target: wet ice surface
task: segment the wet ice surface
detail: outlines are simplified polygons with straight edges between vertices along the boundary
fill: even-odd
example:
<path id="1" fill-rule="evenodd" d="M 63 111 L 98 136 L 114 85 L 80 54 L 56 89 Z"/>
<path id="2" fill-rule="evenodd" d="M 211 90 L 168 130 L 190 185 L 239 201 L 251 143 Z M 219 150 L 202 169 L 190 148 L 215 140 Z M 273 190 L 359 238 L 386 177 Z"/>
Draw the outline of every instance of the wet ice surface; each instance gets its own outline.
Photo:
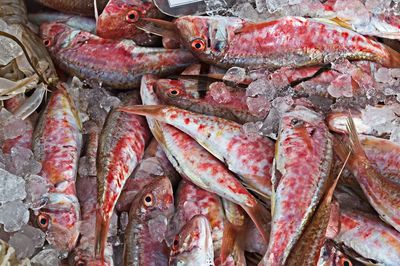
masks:
<path id="1" fill-rule="evenodd" d="M 46 202 L 46 197 L 48 190 L 49 192 L 50 185 L 47 181 L 47 180 L 40 176 L 36 175 L 28 175 L 24 177 L 26 184 L 25 188 L 26 190 L 26 197 L 25 202 L 33 209 L 38 209 L 43 206 Z"/>
<path id="2" fill-rule="evenodd" d="M 31 259 L 31 263 L 35 266 L 49 266 L 60 265 L 59 252 L 51 248 L 45 248 L 37 254 Z"/>
<path id="3" fill-rule="evenodd" d="M 39 248 L 43 246 L 45 239 L 45 234 L 39 229 L 26 225 L 11 237 L 8 243 L 16 250 L 17 258 L 20 259 L 32 256 L 37 248 Z"/>
<path id="4" fill-rule="evenodd" d="M 4 203 L 0 206 L 0 223 L 4 225 L 4 230 L 7 232 L 14 232 L 20 229 L 24 225 L 28 223 L 29 218 L 29 214 L 28 207 L 20 200 L 17 200 Z"/>
<path id="5" fill-rule="evenodd" d="M 23 178 L 19 176 L 14 175 L 2 169 L 0 169 L 0 203 L 4 203 L 9 201 L 20 200 L 26 199 L 25 198 L 27 194 L 25 190 L 25 182 Z"/>
<path id="6" fill-rule="evenodd" d="M 40 162 L 36 161 L 33 154 L 32 150 L 22 147 L 17 147 L 19 146 L 11 148 L 11 152 L 8 161 L 8 170 L 14 173 L 19 175 L 38 174 L 41 170 L 42 167 Z"/>

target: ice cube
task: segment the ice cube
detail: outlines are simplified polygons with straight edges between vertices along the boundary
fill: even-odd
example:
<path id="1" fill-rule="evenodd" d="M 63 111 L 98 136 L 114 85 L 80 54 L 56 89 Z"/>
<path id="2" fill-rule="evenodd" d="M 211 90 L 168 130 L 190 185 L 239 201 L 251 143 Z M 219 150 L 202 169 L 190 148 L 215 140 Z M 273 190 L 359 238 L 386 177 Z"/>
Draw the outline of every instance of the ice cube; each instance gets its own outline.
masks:
<path id="1" fill-rule="evenodd" d="M 27 195 L 25 201 L 31 208 L 36 209 L 42 207 L 42 205 L 46 203 L 46 202 L 42 201 L 44 200 L 46 195 L 49 190 L 50 186 L 46 179 L 40 176 L 36 175 L 29 175 L 25 176 L 25 183 L 26 181 L 25 187 Z"/>
<path id="2" fill-rule="evenodd" d="M 19 200 L 15 200 L 17 201 L 13 201 L 5 203 L 1 206 L 0 207 L 0 221 L 4 226 L 4 230 L 7 232 L 14 232 L 20 230 L 23 225 L 27 224 L 27 223 L 29 219 L 29 214 L 28 207 L 21 201 Z"/>
<path id="3" fill-rule="evenodd" d="M 1 36 L 0 39 L 0 65 L 6 65 L 12 61 L 15 58 L 21 55 L 22 54 L 22 50 L 18 44 L 14 41 L 9 38 Z M 9 33 L 18 38 L 22 37 L 21 36 L 21 28 L 13 25 L 8 25 L 4 20 L 0 20 L 0 28 L 1 30 Z"/>
<path id="4" fill-rule="evenodd" d="M 57 250 L 49 248 L 45 248 L 47 249 L 42 250 L 31 259 L 31 264 L 32 262 L 33 266 L 48 266 L 61 265 L 61 262 L 59 258 L 59 253 Z"/>
<path id="5" fill-rule="evenodd" d="M 4 108 L 2 108 L 0 112 L 0 134 L 1 132 L 0 140 L 4 140 L 13 139 L 22 135 L 26 132 L 29 126 L 28 124 L 29 122 L 17 118 L 11 113 Z"/>
<path id="6" fill-rule="evenodd" d="M 254 115 L 260 117 L 265 117 L 268 113 L 270 109 L 270 105 L 271 106 L 269 101 L 265 95 L 259 95 L 255 97 L 247 97 L 247 100 L 246 100 L 249 111 Z"/>
<path id="7" fill-rule="evenodd" d="M 164 215 L 159 215 L 153 219 L 148 220 L 148 224 L 150 236 L 153 240 L 160 242 L 165 238 L 165 234 L 167 230 L 168 220 Z"/>
<path id="8" fill-rule="evenodd" d="M 229 103 L 232 99 L 232 97 L 229 90 L 229 87 L 222 82 L 213 82 L 209 87 L 209 92 L 214 101 L 215 101 L 218 103 Z"/>
<path id="9" fill-rule="evenodd" d="M 26 195 L 25 188 L 25 182 L 23 178 L 12 174 L 5 170 L 1 169 L 0 170 L 0 203 L 2 203 L 10 201 L 21 200 L 25 199 Z"/>
<path id="10" fill-rule="evenodd" d="M 400 145 L 400 125 L 396 125 L 398 126 L 395 126 L 391 133 L 390 138 L 391 141 L 399 145 Z"/>
<path id="11" fill-rule="evenodd" d="M 252 136 L 259 134 L 259 132 L 263 125 L 263 123 L 262 121 L 258 121 L 256 122 L 250 122 L 243 125 L 243 129 L 245 133 L 246 134 L 251 137 Z"/>
<path id="12" fill-rule="evenodd" d="M 10 239 L 9 243 L 16 251 L 17 257 L 18 259 L 27 258 L 31 257 L 34 253 L 36 248 L 39 248 L 43 246 L 45 239 L 45 235 L 40 229 L 36 228 L 26 225 L 24 225 L 21 230 L 14 234 Z"/>
<path id="13" fill-rule="evenodd" d="M 246 78 L 246 70 L 243 68 L 237 67 L 233 67 L 229 69 L 228 69 L 226 73 L 223 78 L 224 80 L 231 81 L 236 83 L 240 83 L 244 81 Z"/>
<path id="14" fill-rule="evenodd" d="M 33 152 L 29 149 L 22 147 L 16 146 L 11 149 L 11 161 L 15 170 L 15 174 L 20 175 L 34 174 L 38 174 L 41 170 L 42 167 L 40 162 L 36 161 L 34 158 Z"/>
<path id="15" fill-rule="evenodd" d="M 159 176 L 164 175 L 164 170 L 161 165 L 159 160 L 155 157 L 151 157 L 144 160 L 139 164 L 137 172 L 135 175 L 135 178 L 146 178 L 150 176 L 148 175 L 154 175 Z"/>
<path id="16" fill-rule="evenodd" d="M 110 228 L 109 232 L 108 237 L 112 237 L 117 236 L 118 230 L 118 217 L 115 211 L 114 211 L 111 217 Z"/>
<path id="17" fill-rule="evenodd" d="M 334 80 L 330 84 L 327 89 L 328 93 L 333 97 L 337 98 L 342 97 L 352 97 L 353 95 L 353 90 L 352 79 L 351 75 L 347 74 L 342 74 Z"/>

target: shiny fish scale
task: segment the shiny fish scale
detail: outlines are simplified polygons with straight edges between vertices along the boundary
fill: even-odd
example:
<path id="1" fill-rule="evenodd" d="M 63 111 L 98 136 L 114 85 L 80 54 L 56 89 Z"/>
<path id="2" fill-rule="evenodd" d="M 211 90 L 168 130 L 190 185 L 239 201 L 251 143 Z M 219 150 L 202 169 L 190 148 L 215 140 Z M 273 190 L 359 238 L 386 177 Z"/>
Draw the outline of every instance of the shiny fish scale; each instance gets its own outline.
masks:
<path id="1" fill-rule="evenodd" d="M 261 265 L 283 265 L 290 251 L 302 232 L 308 220 L 314 211 L 322 195 L 324 186 L 329 174 L 332 157 L 332 152 L 331 137 L 329 132 L 322 119 L 315 113 L 307 109 L 301 109 L 288 113 L 283 116 L 280 127 L 276 153 L 275 170 L 273 180 L 273 185 L 275 190 L 272 202 L 272 223 L 270 239 L 268 250 L 263 259 Z"/>
<path id="2" fill-rule="evenodd" d="M 50 23 L 41 25 L 41 33 L 42 39 L 49 40 L 50 44 L 48 48 L 54 60 L 59 66 L 62 69 L 68 73 L 90 81 L 96 81 L 113 88 L 126 89 L 134 88 L 138 86 L 142 75 L 146 73 L 151 73 L 163 75 L 171 74 L 178 70 L 182 69 L 195 61 L 190 52 L 182 49 L 170 49 L 138 47 L 133 41 L 127 40 L 120 41 L 103 39 L 87 32 L 74 30 L 70 27 L 61 23 Z"/>
<path id="3" fill-rule="evenodd" d="M 341 226 L 339 234 L 333 239 L 338 243 L 342 243 L 354 250 L 363 257 L 372 259 L 384 265 L 391 266 L 399 265 L 400 257 L 400 233 L 374 217 L 360 213 L 352 209 L 350 210 L 343 208 L 340 213 L 340 218 Z"/>

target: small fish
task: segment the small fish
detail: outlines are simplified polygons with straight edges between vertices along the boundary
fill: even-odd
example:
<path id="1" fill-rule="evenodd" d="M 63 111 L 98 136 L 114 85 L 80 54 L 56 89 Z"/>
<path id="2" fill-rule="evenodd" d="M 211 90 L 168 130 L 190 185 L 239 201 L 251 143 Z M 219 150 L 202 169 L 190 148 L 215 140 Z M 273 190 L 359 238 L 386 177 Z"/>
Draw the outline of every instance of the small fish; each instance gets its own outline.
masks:
<path id="1" fill-rule="evenodd" d="M 161 40 L 159 36 L 153 35 L 145 32 L 137 28 L 135 25 L 139 23 L 141 18 L 145 17 L 158 18 L 165 18 L 166 16 L 158 10 L 153 1 L 147 0 L 110 0 L 98 18 L 96 32 L 98 36 L 107 39 L 132 39 L 137 45 L 144 46 L 153 46 L 160 44 Z"/>
<path id="2" fill-rule="evenodd" d="M 359 139 L 354 122 L 351 117 L 348 120 L 347 130 L 349 133 L 349 147 L 342 144 L 339 145 L 335 145 L 335 151 L 341 159 L 343 161 L 347 153 L 351 150 L 351 156 L 348 164 L 348 168 L 357 180 L 369 202 L 378 213 L 380 218 L 392 226 L 400 232 L 400 184 L 386 178 L 376 170 L 367 157 Z"/>
<path id="3" fill-rule="evenodd" d="M 345 208 L 341 208 L 340 217 L 341 226 L 339 234 L 335 237 L 334 241 L 350 248 L 366 259 L 372 260 L 382 265 L 393 266 L 398 265 L 400 258 L 400 233 L 373 216 L 351 209 Z"/>
<path id="4" fill-rule="evenodd" d="M 94 16 L 95 11 L 94 10 L 94 1 L 92 0 L 70 0 L 66 1 L 62 0 L 35 0 L 38 2 L 43 5 L 62 12 L 88 16 Z M 104 8 L 108 1 L 109 0 L 95 0 L 97 3 L 97 7 L 101 10 Z"/>
<path id="5" fill-rule="evenodd" d="M 121 108 L 121 110 L 147 116 L 169 124 L 181 130 L 193 138 L 213 155 L 228 166 L 229 170 L 239 175 L 243 183 L 250 189 L 265 198 L 269 198 L 271 194 L 271 169 L 274 151 L 274 143 L 269 139 L 259 136 L 248 136 L 243 132 L 240 124 L 217 117 L 194 113 L 189 111 L 170 106 L 170 107 L 161 105 L 153 106 L 148 105 L 144 106 L 133 106 Z"/>
<path id="6" fill-rule="evenodd" d="M 220 198 L 215 194 L 202 189 L 185 180 L 182 180 L 179 185 L 176 196 L 176 211 L 169 228 L 169 234 L 172 234 L 171 244 L 174 237 L 183 227 L 193 217 L 200 214 L 205 216 L 209 221 L 211 228 L 214 252 L 214 261 L 217 266 L 220 260 L 220 256 L 223 239 L 224 227 L 224 217 L 225 219 L 224 210 Z"/>
<path id="7" fill-rule="evenodd" d="M 330 23 L 326 23 L 313 19 L 286 16 L 275 20 L 255 23 L 233 17 L 211 16 L 185 16 L 177 19 L 173 22 L 169 22 L 152 19 L 142 19 L 169 31 L 178 33 L 182 40 L 183 45 L 192 51 L 202 61 L 225 68 L 236 66 L 250 69 L 290 67 L 299 67 L 329 63 L 337 59 L 362 60 L 374 61 L 388 67 L 400 67 L 399 53 L 384 45 L 348 29 Z M 145 24 L 142 28 L 146 28 Z"/>
<path id="8" fill-rule="evenodd" d="M 95 234 L 94 230 L 96 223 L 97 190 L 96 182 L 97 183 L 96 175 L 92 175 L 96 172 L 95 162 L 97 151 L 98 146 L 99 132 L 101 130 L 94 126 L 91 126 L 88 131 L 88 138 L 85 155 L 87 160 L 84 162 L 80 159 L 80 164 L 85 163 L 89 164 L 84 166 L 89 168 L 88 176 L 78 176 L 77 181 L 77 196 L 79 200 L 81 208 L 81 213 L 80 236 L 78 244 L 69 255 L 69 261 L 70 265 L 80 265 L 103 266 L 112 266 L 113 264 L 112 254 L 113 254 L 111 245 L 107 245 L 105 252 L 105 261 L 103 262 L 98 258 L 95 257 Z"/>
<path id="9" fill-rule="evenodd" d="M 207 218 L 201 215 L 196 215 L 184 226 L 179 234 L 175 238 L 171 251 L 169 265 L 173 266 L 194 265 L 214 266 L 214 262 L 213 245 L 211 233 L 211 227 Z"/>
<path id="10" fill-rule="evenodd" d="M 96 221 L 96 255 L 103 255 L 111 217 L 116 203 L 126 181 L 142 158 L 144 153 L 145 146 L 149 139 L 149 132 L 145 120 L 139 116 L 125 113 L 114 109 L 109 114 L 103 127 L 99 141 L 99 146 L 97 155 L 98 201 L 98 211 Z M 122 104 L 130 106 L 139 102 L 138 94 L 131 94 Z"/>
<path id="11" fill-rule="evenodd" d="M 82 144 L 81 123 L 75 106 L 64 85 L 60 84 L 57 90 L 53 91 L 51 97 L 36 126 L 33 136 L 33 152 L 36 160 L 42 163 L 42 168 L 40 175 L 46 179 L 51 185 L 46 205 L 40 209 L 37 219 L 38 226 L 47 233 L 46 240 L 60 250 L 71 250 L 75 245 L 79 234 L 80 206 L 76 194 L 75 184 L 78 166 L 79 157 Z"/>
<path id="12" fill-rule="evenodd" d="M 218 93 L 221 88 L 217 87 L 213 88 L 213 92 L 210 88 L 201 91 L 197 86 L 192 93 L 192 81 L 188 80 L 159 79 L 154 87 L 157 95 L 162 102 L 167 105 L 172 105 L 187 110 L 208 115 L 212 115 L 236 122 L 242 124 L 249 122 L 254 122 L 262 119 L 263 116 L 259 117 L 252 114 L 249 110 L 246 103 L 246 91 L 225 86 L 226 94 L 226 98 L 221 101 L 216 101 L 213 97 L 212 93 Z M 194 97 L 194 93 L 200 97 Z M 203 96 L 199 95 L 206 94 Z"/>
<path id="13" fill-rule="evenodd" d="M 72 76 L 76 76 L 89 82 L 94 82 L 117 89 L 131 89 L 137 87 L 143 74 L 148 73 L 163 75 L 172 74 L 182 69 L 196 61 L 189 51 L 182 49 L 172 49 L 139 47 L 132 40 L 114 40 L 104 39 L 87 32 L 76 30 L 62 23 L 46 23 L 41 25 L 41 36 L 45 45 L 58 66 Z"/>
<path id="14" fill-rule="evenodd" d="M 300 238 L 313 214 L 325 190 L 331 167 L 333 154 L 331 135 L 322 118 L 316 113 L 304 107 L 300 106 L 282 116 L 278 139 L 276 145 L 276 150 L 273 175 L 273 195 L 271 200 L 272 208 L 272 223 L 268 249 L 259 265 L 284 265 L 291 251 Z"/>
<path id="15" fill-rule="evenodd" d="M 157 177 L 152 182 L 145 186 L 141 192 L 137 194 L 131 206 L 129 214 L 129 222 L 125 234 L 124 259 L 124 265 L 167 265 L 168 261 L 168 253 L 163 239 L 167 228 L 167 223 L 174 211 L 174 201 L 172 187 L 168 177 Z"/>

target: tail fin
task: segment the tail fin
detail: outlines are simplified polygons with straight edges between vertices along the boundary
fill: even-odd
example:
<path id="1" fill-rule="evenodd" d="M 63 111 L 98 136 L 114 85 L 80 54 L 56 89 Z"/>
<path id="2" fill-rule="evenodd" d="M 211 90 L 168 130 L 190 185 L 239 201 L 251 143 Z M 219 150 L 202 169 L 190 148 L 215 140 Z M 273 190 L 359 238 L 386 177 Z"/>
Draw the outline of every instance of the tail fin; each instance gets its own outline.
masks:
<path id="1" fill-rule="evenodd" d="M 253 207 L 242 206 L 243 208 L 250 217 L 251 219 L 254 223 L 265 241 L 268 243 L 269 240 L 270 230 L 271 215 L 269 211 L 265 208 L 263 206 L 261 203 L 257 202 L 257 204 Z"/>
<path id="2" fill-rule="evenodd" d="M 102 215 L 100 210 L 97 210 L 96 217 L 96 221 L 95 242 L 95 253 L 96 257 L 100 257 L 102 261 L 105 261 L 105 258 L 104 253 L 106 245 L 109 228 L 110 222 L 110 218 L 108 217 L 104 219 L 103 215 Z"/>
<path id="3" fill-rule="evenodd" d="M 394 68 L 400 68 L 400 53 L 393 49 L 387 46 L 384 47 L 386 48 L 388 55 L 388 62 L 383 62 L 383 64 L 385 67 Z"/>
<path id="4" fill-rule="evenodd" d="M 227 261 L 230 256 L 235 263 L 235 265 L 245 265 L 246 261 L 244 253 L 244 250 L 240 244 L 240 238 L 244 233 L 245 225 L 240 227 L 236 226 L 231 223 L 226 219 L 224 222 L 224 228 L 222 244 L 220 257 L 221 261 L 221 265 L 229 265 L 231 261 Z"/>

